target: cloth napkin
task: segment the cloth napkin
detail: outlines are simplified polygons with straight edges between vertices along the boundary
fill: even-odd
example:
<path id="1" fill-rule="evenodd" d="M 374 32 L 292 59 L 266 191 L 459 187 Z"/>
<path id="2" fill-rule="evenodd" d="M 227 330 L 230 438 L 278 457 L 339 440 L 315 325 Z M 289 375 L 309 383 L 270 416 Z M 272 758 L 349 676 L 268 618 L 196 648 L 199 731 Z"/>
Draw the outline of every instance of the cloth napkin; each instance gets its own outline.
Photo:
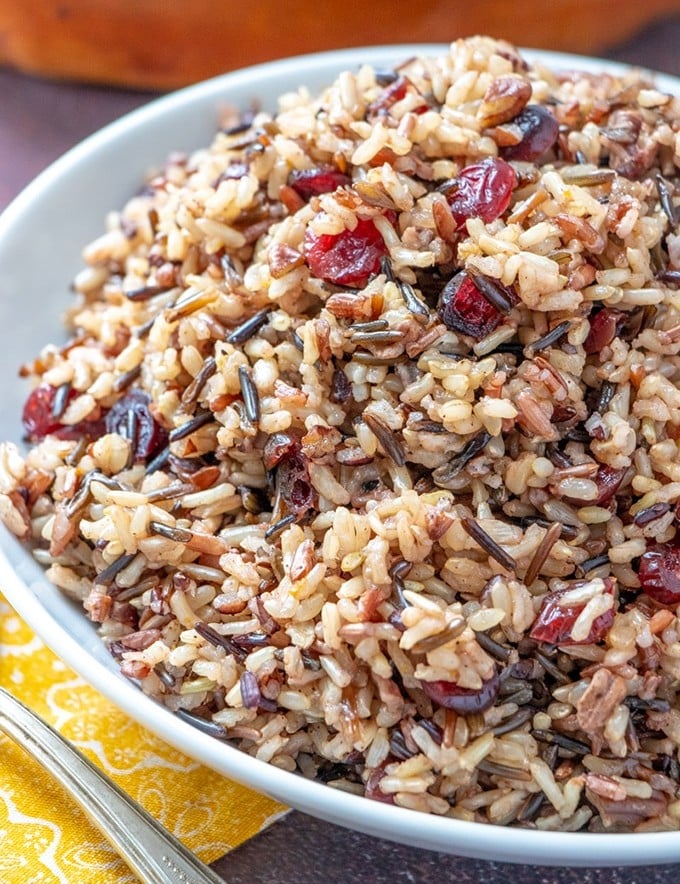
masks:
<path id="1" fill-rule="evenodd" d="M 211 862 L 265 828 L 286 809 L 274 801 L 214 773 L 165 743 L 121 712 L 58 659 L 0 596 L 0 683 L 53 725 L 205 862 Z M 134 884 L 136 878 L 62 788 L 10 739 L 0 734 L 0 881 L 4 884 Z"/>

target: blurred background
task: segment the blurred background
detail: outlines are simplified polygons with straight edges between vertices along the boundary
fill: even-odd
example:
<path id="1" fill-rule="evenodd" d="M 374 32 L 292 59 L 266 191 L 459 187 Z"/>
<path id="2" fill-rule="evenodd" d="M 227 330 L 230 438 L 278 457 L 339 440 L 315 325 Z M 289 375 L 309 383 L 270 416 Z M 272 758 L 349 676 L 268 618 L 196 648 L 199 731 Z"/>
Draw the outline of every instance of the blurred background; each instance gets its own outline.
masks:
<path id="1" fill-rule="evenodd" d="M 403 42 L 446 42 L 456 37 L 478 33 L 507 38 L 518 45 L 595 55 L 630 38 L 646 25 L 672 13 L 680 14 L 680 0 L 512 0 L 345 0 L 252 0 L 248 3 L 221 0 L 0 0 L 0 62 L 31 74 L 144 89 L 170 89 L 243 66 L 280 57 L 342 47 Z"/>

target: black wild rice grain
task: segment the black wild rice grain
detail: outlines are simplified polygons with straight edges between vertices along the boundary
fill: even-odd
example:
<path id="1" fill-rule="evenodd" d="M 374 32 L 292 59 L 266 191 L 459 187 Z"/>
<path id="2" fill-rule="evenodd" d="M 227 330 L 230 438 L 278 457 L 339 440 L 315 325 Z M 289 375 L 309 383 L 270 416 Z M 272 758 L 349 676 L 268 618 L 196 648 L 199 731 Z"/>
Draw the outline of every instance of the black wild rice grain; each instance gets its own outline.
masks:
<path id="1" fill-rule="evenodd" d="M 397 286 L 407 308 L 420 323 L 428 323 L 433 314 L 427 304 L 419 298 L 414 289 L 410 284 L 399 280 Z"/>
<path id="2" fill-rule="evenodd" d="M 637 512 L 633 519 L 634 522 L 637 526 L 642 527 L 654 521 L 669 512 L 671 508 L 670 504 L 666 502 L 659 502 Z"/>
<path id="3" fill-rule="evenodd" d="M 424 718 L 417 721 L 417 725 L 426 731 L 438 745 L 442 745 L 443 735 L 441 728 L 433 721 Z"/>
<path id="4" fill-rule="evenodd" d="M 423 654 L 428 653 L 445 644 L 460 635 L 467 628 L 467 621 L 462 616 L 453 620 L 439 633 L 428 636 L 415 643 L 411 648 L 411 652 L 415 654 Z"/>
<path id="5" fill-rule="evenodd" d="M 561 684 L 567 684 L 571 681 L 570 677 L 559 668 L 547 655 L 537 649 L 535 652 L 535 657 L 548 674 Z"/>
<path id="6" fill-rule="evenodd" d="M 133 553 L 129 554 L 124 554 L 119 557 L 110 564 L 94 578 L 94 583 L 97 585 L 107 586 L 114 582 L 116 576 L 134 560 L 136 554 Z"/>
<path id="7" fill-rule="evenodd" d="M 680 212 L 673 202 L 673 187 L 659 172 L 655 177 L 660 204 L 670 223 L 671 230 L 674 231 L 680 220 Z"/>
<path id="8" fill-rule="evenodd" d="M 545 450 L 545 454 L 555 467 L 562 469 L 573 467 L 573 463 L 571 460 L 565 453 L 561 451 L 555 443 L 547 443 Z"/>
<path id="9" fill-rule="evenodd" d="M 595 411 L 601 414 L 605 413 L 611 401 L 616 390 L 616 385 L 611 382 L 604 380 L 600 388 L 599 393 L 595 408 Z"/>
<path id="10" fill-rule="evenodd" d="M 493 639 L 485 632 L 475 632 L 475 639 L 482 649 L 498 660 L 507 663 L 513 651 Z"/>
<path id="11" fill-rule="evenodd" d="M 466 444 L 460 453 L 455 456 L 447 463 L 442 466 L 436 468 L 432 473 L 432 477 L 436 485 L 445 488 L 447 483 L 456 477 L 460 471 L 464 469 L 468 462 L 481 453 L 491 439 L 490 433 L 483 431 Z"/>
<path id="12" fill-rule="evenodd" d="M 544 335 L 527 345 L 524 349 L 524 353 L 529 359 L 536 353 L 549 347 L 558 342 L 569 330 L 571 326 L 571 321 L 565 320 L 554 327 Z"/>
<path id="13" fill-rule="evenodd" d="M 389 326 L 388 320 L 383 319 L 382 319 L 350 324 L 349 328 L 353 333 L 379 331 L 387 329 Z"/>
<path id="14" fill-rule="evenodd" d="M 404 361 L 406 357 L 403 354 L 398 357 L 379 357 L 367 352 L 358 351 L 352 354 L 352 360 L 361 364 L 368 365 L 381 366 L 383 365 L 392 366 L 400 362 Z"/>
<path id="15" fill-rule="evenodd" d="M 133 331 L 135 337 L 140 338 L 140 339 L 146 337 L 157 319 L 155 314 L 140 326 L 136 327 Z"/>
<path id="16" fill-rule="evenodd" d="M 181 398 L 181 403 L 182 409 L 186 411 L 189 406 L 194 404 L 197 400 L 210 377 L 214 375 L 217 369 L 217 364 L 214 357 L 210 356 L 204 362 L 201 368 L 194 378 L 184 391 Z"/>
<path id="17" fill-rule="evenodd" d="M 397 760 L 404 761 L 414 756 L 416 752 L 410 750 L 406 745 L 405 739 L 401 731 L 395 730 L 392 734 L 390 740 L 390 754 L 394 756 Z"/>
<path id="18" fill-rule="evenodd" d="M 576 740 L 558 732 L 539 729 L 534 729 L 530 732 L 534 738 L 541 742 L 553 744 L 560 748 L 578 755 L 588 755 L 592 751 L 591 747 L 582 742 Z"/>
<path id="19" fill-rule="evenodd" d="M 197 622 L 193 628 L 204 639 L 217 647 L 223 647 L 227 652 L 231 654 L 238 660 L 242 662 L 248 656 L 248 652 L 239 647 L 229 636 L 223 636 L 207 623 L 201 622 Z"/>
<path id="20" fill-rule="evenodd" d="M 529 797 L 523 805 L 518 814 L 517 817 L 518 822 L 530 822 L 534 820 L 538 814 L 545 800 L 545 794 L 541 791 Z"/>
<path id="21" fill-rule="evenodd" d="M 69 394 L 72 388 L 70 383 L 66 382 L 57 387 L 54 397 L 52 408 L 52 416 L 55 420 L 59 420 L 63 414 L 66 408 Z"/>
<path id="22" fill-rule="evenodd" d="M 278 536 L 284 529 L 296 521 L 296 517 L 294 513 L 289 513 L 268 527 L 264 534 L 264 540 L 271 540 Z"/>
<path id="23" fill-rule="evenodd" d="M 303 663 L 303 667 L 311 671 L 320 671 L 322 667 L 318 658 L 308 651 L 303 650 L 300 655 Z"/>
<path id="24" fill-rule="evenodd" d="M 363 420 L 377 439 L 385 455 L 389 457 L 400 467 L 404 466 L 406 459 L 404 450 L 399 440 L 395 435 L 393 431 L 379 419 L 373 415 L 364 413 Z"/>
<path id="25" fill-rule="evenodd" d="M 517 564 L 514 558 L 507 553 L 502 547 L 494 541 L 475 520 L 470 517 L 464 516 L 461 520 L 462 526 L 466 532 L 486 553 L 497 561 L 501 566 L 510 571 L 514 572 L 517 568 Z"/>
<path id="26" fill-rule="evenodd" d="M 252 337 L 268 320 L 270 312 L 270 308 L 263 308 L 241 324 L 230 333 L 227 337 L 227 342 L 233 345 L 239 345 L 244 343 Z"/>
<path id="27" fill-rule="evenodd" d="M 238 370 L 239 380 L 244 406 L 246 416 L 252 425 L 259 422 L 260 416 L 260 405 L 259 394 L 250 374 L 249 370 L 245 365 L 241 365 Z"/>
<path id="28" fill-rule="evenodd" d="M 355 332 L 351 338 L 354 343 L 359 343 L 364 344 L 368 343 L 385 344 L 395 343 L 403 339 L 404 335 L 402 331 L 397 330 L 383 329 L 385 330 L 364 331 Z"/>
<path id="29" fill-rule="evenodd" d="M 170 443 L 178 441 L 190 435 L 197 430 L 209 423 L 215 418 L 211 411 L 205 411 L 195 417 L 172 430 L 169 435 L 169 439 Z"/>
<path id="30" fill-rule="evenodd" d="M 155 489 L 147 493 L 147 499 L 149 503 L 155 503 L 161 501 L 169 500 L 177 498 L 193 492 L 197 489 L 189 483 L 181 482 L 175 482 L 162 488 Z"/>
<path id="31" fill-rule="evenodd" d="M 217 723 L 182 709 L 178 709 L 175 714 L 181 719 L 206 734 L 218 739 L 226 739 L 228 735 L 226 729 Z"/>
<path id="32" fill-rule="evenodd" d="M 141 372 L 141 364 L 118 376 L 113 383 L 113 390 L 116 392 L 121 392 L 126 389 L 130 384 L 140 376 Z"/>
<path id="33" fill-rule="evenodd" d="M 127 299 L 134 302 L 138 302 L 148 300 L 160 294 L 166 294 L 176 288 L 176 286 L 148 285 L 136 289 L 125 292 L 125 295 Z"/>
<path id="34" fill-rule="evenodd" d="M 157 521 L 149 521 L 149 528 L 152 532 L 175 542 L 186 544 L 193 539 L 193 532 L 184 528 L 170 526 Z"/>
<path id="35" fill-rule="evenodd" d="M 578 577 L 584 577 L 595 569 L 603 566 L 609 564 L 609 557 L 607 552 L 593 557 L 576 566 L 575 571 L 575 575 Z"/>
<path id="36" fill-rule="evenodd" d="M 505 779 L 524 781 L 531 781 L 532 777 L 531 773 L 522 769 L 484 759 L 478 763 L 477 768 L 481 771 L 492 776 L 498 776 Z"/>
<path id="37" fill-rule="evenodd" d="M 638 697 L 628 696 L 622 702 L 632 710 L 637 711 L 652 711 L 658 713 L 666 713 L 670 711 L 671 705 L 669 701 L 661 698 L 646 699 L 642 699 Z"/>
<path id="38" fill-rule="evenodd" d="M 521 709 L 513 715 L 508 717 L 490 731 L 496 736 L 511 732 L 519 729 L 531 719 L 534 713 L 532 709 Z M 512 702 L 511 698 L 507 698 L 505 702 Z"/>
<path id="39" fill-rule="evenodd" d="M 502 314 L 507 315 L 510 313 L 514 305 L 509 294 L 507 289 L 500 283 L 492 277 L 487 276 L 474 268 L 468 268 L 466 271 L 473 281 L 476 287 L 486 300 Z"/>
<path id="40" fill-rule="evenodd" d="M 152 473 L 162 468 L 167 462 L 170 455 L 170 450 L 169 446 L 166 446 L 147 464 L 145 472 L 148 474 Z"/>

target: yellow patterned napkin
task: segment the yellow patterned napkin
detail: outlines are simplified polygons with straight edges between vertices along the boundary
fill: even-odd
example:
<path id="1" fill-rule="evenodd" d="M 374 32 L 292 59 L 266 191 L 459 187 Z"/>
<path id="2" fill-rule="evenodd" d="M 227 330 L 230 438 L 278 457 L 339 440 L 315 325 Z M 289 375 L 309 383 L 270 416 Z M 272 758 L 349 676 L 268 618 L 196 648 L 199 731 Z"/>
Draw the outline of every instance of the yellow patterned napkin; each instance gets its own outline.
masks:
<path id="1" fill-rule="evenodd" d="M 130 719 L 88 685 L 53 654 L 0 596 L 0 683 L 45 718 L 202 859 L 209 863 L 263 829 L 285 809 L 281 805 L 222 777 L 179 752 Z M 5 736 L 0 735 L 0 882 L 6 884 L 132 884 L 136 879 L 68 795 L 21 749 Z"/>

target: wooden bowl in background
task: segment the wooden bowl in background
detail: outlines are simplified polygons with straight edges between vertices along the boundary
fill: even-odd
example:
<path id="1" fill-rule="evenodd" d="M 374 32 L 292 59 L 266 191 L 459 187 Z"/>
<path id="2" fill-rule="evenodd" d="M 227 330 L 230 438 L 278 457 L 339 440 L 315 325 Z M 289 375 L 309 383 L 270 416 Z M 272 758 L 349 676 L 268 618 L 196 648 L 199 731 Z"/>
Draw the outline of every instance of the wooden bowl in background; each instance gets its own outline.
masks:
<path id="1" fill-rule="evenodd" d="M 623 40 L 657 17 L 678 11 L 678 0 L 464 0 L 316 0 L 253 0 L 249 3 L 209 0 L 0 0 L 0 62 L 33 74 L 88 82 L 154 89 L 173 88 L 257 62 L 333 48 L 404 42 L 447 42 L 461 36 L 480 33 L 503 37 L 519 45 L 592 54 Z"/>

